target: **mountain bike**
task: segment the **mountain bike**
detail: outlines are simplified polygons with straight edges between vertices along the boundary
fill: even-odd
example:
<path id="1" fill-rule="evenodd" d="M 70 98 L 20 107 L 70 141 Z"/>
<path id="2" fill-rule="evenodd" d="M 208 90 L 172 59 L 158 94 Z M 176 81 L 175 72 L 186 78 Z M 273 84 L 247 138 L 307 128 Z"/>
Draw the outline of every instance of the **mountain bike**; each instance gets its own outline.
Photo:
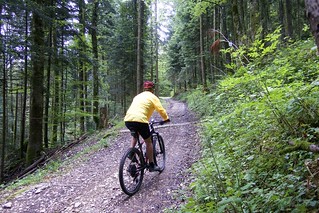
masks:
<path id="1" fill-rule="evenodd" d="M 130 196 L 134 194 L 140 189 L 143 179 L 145 170 L 148 170 L 149 166 L 147 161 L 146 152 L 146 148 L 142 145 L 146 142 L 140 141 L 139 136 L 137 132 L 131 131 L 131 135 L 137 139 L 137 146 L 133 148 L 129 148 L 124 154 L 121 159 L 119 167 L 119 179 L 120 185 L 124 193 Z M 156 121 L 152 120 L 149 124 L 150 129 L 153 148 L 153 152 L 154 164 L 160 167 L 160 172 L 164 171 L 166 158 L 165 151 L 165 147 L 163 139 L 161 135 L 155 130 L 154 125 L 157 124 L 163 124 L 163 121 Z"/>

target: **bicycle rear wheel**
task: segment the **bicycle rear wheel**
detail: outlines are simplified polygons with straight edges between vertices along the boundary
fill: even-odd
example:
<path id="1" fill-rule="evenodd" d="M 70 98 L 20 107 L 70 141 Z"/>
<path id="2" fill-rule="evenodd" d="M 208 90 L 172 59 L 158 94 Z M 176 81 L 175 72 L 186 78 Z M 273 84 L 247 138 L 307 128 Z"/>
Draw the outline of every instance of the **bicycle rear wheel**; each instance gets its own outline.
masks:
<path id="1" fill-rule="evenodd" d="M 129 148 L 125 153 L 122 158 L 120 162 L 119 171 L 119 179 L 120 185 L 124 193 L 131 196 L 132 195 L 136 193 L 139 189 L 142 183 L 144 174 L 144 170 L 145 168 L 143 159 L 141 159 L 141 155 L 139 150 L 135 148 Z"/>
<path id="2" fill-rule="evenodd" d="M 155 164 L 160 167 L 160 172 L 162 172 L 165 168 L 166 157 L 165 148 L 164 142 L 162 137 L 160 136 L 162 135 L 156 134 L 158 135 L 153 135 L 152 140 L 153 140 L 153 144 L 154 162 Z"/>

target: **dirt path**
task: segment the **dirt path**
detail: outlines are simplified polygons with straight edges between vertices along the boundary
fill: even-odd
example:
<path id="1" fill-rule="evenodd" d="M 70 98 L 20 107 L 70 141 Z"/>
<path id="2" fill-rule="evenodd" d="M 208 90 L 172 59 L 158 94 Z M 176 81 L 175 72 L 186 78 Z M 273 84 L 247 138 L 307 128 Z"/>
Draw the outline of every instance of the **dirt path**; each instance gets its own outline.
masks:
<path id="1" fill-rule="evenodd" d="M 145 212 L 163 212 L 166 208 L 176 209 L 183 201 L 180 191 L 186 187 L 192 179 L 190 173 L 187 169 L 199 158 L 199 142 L 196 130 L 196 119 L 194 115 L 189 112 L 185 104 L 171 99 L 165 99 L 166 103 L 165 105 L 172 122 L 170 124 L 161 126 L 157 129 L 163 137 L 165 142 L 167 155 L 166 167 L 164 171 L 160 174 L 156 172 L 152 173 L 146 172 L 140 191 L 130 198 L 121 191 L 118 180 L 118 167 L 120 158 L 129 145 L 130 134 L 124 131 L 109 146 L 91 154 L 83 157 L 60 169 L 60 171 L 44 180 L 40 183 L 19 189 L 23 193 L 18 193 L 10 199 L 3 199 L 9 195 L 7 191 L 2 191 L 0 196 L 2 208 L 0 206 L 0 212 L 9 213 L 15 212 L 20 213 L 66 213 L 77 212 L 84 213 L 120 212 L 118 213 Z"/>

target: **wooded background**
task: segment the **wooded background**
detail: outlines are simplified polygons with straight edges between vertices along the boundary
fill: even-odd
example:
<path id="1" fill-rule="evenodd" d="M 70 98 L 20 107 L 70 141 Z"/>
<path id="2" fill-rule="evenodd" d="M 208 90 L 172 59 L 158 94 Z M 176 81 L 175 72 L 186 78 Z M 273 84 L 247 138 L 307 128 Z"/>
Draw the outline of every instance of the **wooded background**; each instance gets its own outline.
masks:
<path id="1" fill-rule="evenodd" d="M 2 0 L 0 6 L 0 35 L 1 51 L 0 56 L 1 74 L 0 78 L 1 94 L 0 118 L 1 122 L 0 135 L 1 157 L 0 182 L 31 164 L 46 151 L 66 144 L 87 132 L 108 127 L 108 120 L 122 118 L 133 96 L 140 92 L 143 80 L 154 80 L 157 94 L 170 95 L 170 91 L 177 93 L 187 89 L 202 86 L 204 91 L 224 76 L 233 74 L 232 63 L 240 63 L 231 57 L 231 50 L 252 43 L 256 38 L 265 39 L 268 33 L 280 28 L 282 45 L 291 41 L 308 38 L 311 34 L 308 25 L 304 0 L 225 0 L 193 1 L 139 0 L 127 1 L 113 0 L 109 1 L 95 0 Z M 166 33 L 165 37 L 160 36 Z"/>

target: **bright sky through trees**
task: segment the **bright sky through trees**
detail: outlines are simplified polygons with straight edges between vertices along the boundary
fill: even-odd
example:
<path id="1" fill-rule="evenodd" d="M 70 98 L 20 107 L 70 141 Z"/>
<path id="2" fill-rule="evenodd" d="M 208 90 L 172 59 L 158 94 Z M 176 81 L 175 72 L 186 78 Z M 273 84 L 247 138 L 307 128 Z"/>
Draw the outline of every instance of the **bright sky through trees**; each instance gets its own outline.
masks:
<path id="1" fill-rule="evenodd" d="M 167 38 L 169 33 L 169 29 L 171 24 L 171 19 L 174 14 L 174 7 L 173 2 L 165 0 L 158 0 L 158 4 L 157 8 L 158 12 L 157 13 L 158 28 L 158 32 L 161 41 L 165 41 Z M 152 10 L 155 11 L 155 7 L 153 3 L 152 8 Z"/>

